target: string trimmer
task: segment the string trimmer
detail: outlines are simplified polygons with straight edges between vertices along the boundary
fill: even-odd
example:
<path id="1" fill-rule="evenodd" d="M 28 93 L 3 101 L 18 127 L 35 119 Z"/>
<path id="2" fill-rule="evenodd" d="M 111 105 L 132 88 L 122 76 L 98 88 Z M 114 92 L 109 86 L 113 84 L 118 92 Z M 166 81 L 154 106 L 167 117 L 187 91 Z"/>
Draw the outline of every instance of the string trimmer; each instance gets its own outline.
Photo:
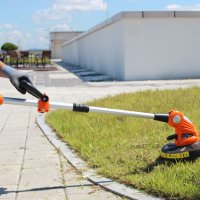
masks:
<path id="1" fill-rule="evenodd" d="M 198 132 L 194 124 L 186 117 L 182 113 L 178 111 L 173 110 L 166 114 L 159 114 L 139 112 L 123 110 L 103 108 L 84 105 L 85 104 L 73 104 L 54 102 L 49 102 L 49 97 L 45 94 L 41 93 L 40 91 L 25 80 L 20 81 L 20 87 L 21 87 L 34 96 L 40 100 L 20 99 L 19 98 L 1 97 L 0 103 L 16 105 L 31 106 L 38 107 L 38 112 L 43 113 L 48 112 L 49 108 L 64 109 L 73 111 L 78 112 L 82 112 L 86 113 L 90 112 L 110 114 L 117 115 L 122 115 L 141 118 L 145 118 L 168 123 L 170 126 L 175 128 L 175 133 L 167 137 L 167 140 L 175 140 L 175 142 L 167 144 L 161 148 L 161 157 L 167 159 L 186 159 L 195 158 L 200 156 L 200 140 Z"/>

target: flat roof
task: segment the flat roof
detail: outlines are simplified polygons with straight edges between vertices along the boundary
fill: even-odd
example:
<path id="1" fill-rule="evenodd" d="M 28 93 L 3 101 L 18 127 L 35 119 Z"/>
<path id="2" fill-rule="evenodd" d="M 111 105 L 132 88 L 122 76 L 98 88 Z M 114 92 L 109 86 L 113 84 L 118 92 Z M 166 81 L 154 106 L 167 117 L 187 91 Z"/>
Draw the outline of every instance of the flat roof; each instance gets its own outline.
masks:
<path id="1" fill-rule="evenodd" d="M 88 35 L 99 30 L 116 22 L 124 18 L 138 19 L 155 18 L 178 18 L 200 18 L 200 11 L 123 11 L 109 18 L 103 22 L 99 24 L 85 32 L 73 38 L 62 45 L 63 46 L 64 46 L 71 43 L 76 40 L 80 39 L 87 36 Z"/>

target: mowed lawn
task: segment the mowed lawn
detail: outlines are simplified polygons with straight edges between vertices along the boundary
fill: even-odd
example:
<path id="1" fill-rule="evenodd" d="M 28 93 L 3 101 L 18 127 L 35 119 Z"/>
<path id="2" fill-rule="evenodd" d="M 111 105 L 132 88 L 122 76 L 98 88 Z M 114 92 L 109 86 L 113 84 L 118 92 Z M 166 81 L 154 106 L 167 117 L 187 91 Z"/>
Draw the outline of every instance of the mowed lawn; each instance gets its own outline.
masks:
<path id="1" fill-rule="evenodd" d="M 174 129 L 166 123 L 147 119 L 91 113 L 86 114 L 80 113 L 74 113 L 70 111 L 59 110 L 49 113 L 46 117 L 46 121 L 50 124 L 60 137 L 79 153 L 81 157 L 87 161 L 91 167 L 95 168 L 99 173 L 105 176 L 155 195 L 165 197 L 168 199 L 191 199 L 193 200 L 200 199 L 200 158 L 190 162 L 182 162 L 178 161 L 174 162 L 158 162 L 161 147 L 167 143 L 166 137 L 174 133 Z M 147 91 L 128 94 L 124 94 L 113 97 L 109 97 L 91 102 L 87 103 L 89 105 L 103 107 L 120 109 L 154 113 L 167 113 L 172 110 L 177 110 L 183 112 L 197 127 L 200 131 L 200 88 L 194 87 L 195 88 L 158 91 Z"/>

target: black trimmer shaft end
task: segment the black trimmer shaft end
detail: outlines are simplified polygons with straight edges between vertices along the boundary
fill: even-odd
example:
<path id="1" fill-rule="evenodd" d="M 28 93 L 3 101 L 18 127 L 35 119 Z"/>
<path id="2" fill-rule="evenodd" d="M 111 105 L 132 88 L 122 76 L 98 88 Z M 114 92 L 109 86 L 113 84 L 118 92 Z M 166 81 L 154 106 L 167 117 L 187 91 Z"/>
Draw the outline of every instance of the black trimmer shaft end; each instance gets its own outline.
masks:
<path id="1" fill-rule="evenodd" d="M 29 93 L 37 98 L 42 100 L 44 102 L 48 102 L 49 98 L 47 95 L 43 94 L 36 88 L 30 83 L 29 82 L 25 80 L 21 80 L 20 83 L 20 87 L 21 87 L 27 91 Z"/>

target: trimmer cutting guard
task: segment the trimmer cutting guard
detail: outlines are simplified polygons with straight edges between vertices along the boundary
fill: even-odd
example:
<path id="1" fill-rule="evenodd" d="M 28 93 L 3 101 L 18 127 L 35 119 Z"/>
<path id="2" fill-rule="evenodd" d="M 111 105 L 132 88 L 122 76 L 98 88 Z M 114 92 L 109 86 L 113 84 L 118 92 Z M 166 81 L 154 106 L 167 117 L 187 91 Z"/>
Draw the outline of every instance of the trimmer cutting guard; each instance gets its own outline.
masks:
<path id="1" fill-rule="evenodd" d="M 200 156 L 200 141 L 197 142 L 186 146 L 176 146 L 176 144 L 175 143 L 171 143 L 167 144 L 166 145 L 162 147 L 161 152 L 161 157 L 165 159 L 183 159 L 185 160 L 194 159 Z"/>

